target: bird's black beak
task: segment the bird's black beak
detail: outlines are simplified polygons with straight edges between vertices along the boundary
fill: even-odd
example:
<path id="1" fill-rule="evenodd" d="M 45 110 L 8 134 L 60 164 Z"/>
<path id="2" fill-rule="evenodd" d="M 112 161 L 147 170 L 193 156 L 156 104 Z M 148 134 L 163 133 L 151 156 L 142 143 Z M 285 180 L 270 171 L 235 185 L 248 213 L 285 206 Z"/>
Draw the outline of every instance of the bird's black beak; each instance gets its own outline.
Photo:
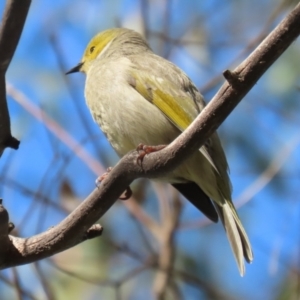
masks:
<path id="1" fill-rule="evenodd" d="M 83 64 L 83 62 L 80 62 L 80 63 L 68 71 L 66 74 L 67 75 L 71 73 L 79 72 Z"/>

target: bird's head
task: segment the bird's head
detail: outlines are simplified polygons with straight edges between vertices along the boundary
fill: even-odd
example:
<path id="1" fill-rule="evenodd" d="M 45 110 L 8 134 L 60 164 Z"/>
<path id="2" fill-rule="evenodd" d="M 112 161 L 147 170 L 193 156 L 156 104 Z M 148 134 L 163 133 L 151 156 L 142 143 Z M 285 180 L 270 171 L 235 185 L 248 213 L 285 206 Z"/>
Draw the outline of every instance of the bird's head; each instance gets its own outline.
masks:
<path id="1" fill-rule="evenodd" d="M 138 33 L 132 30 L 124 28 L 112 28 L 99 33 L 91 39 L 85 50 L 80 63 L 70 70 L 66 74 L 77 72 L 82 72 L 87 73 L 93 61 L 99 57 L 104 55 L 111 55 L 117 52 L 121 55 L 125 56 L 147 50 L 151 50 L 147 43 L 142 36 Z"/>

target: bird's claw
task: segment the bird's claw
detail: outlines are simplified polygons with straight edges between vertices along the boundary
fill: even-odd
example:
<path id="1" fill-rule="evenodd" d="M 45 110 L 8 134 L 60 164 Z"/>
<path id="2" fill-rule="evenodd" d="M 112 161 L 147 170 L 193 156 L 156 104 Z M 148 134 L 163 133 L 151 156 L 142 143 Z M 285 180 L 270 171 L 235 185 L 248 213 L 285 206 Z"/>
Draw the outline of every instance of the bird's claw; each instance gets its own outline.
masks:
<path id="1" fill-rule="evenodd" d="M 108 167 L 106 170 L 106 172 L 98 177 L 95 181 L 96 187 L 99 187 L 101 183 L 109 173 L 112 169 L 112 167 Z"/>
<path id="2" fill-rule="evenodd" d="M 110 168 L 107 168 L 106 172 L 100 176 L 96 179 L 95 183 L 98 189 L 101 183 L 106 177 L 112 169 L 112 167 L 108 167 Z M 123 200 L 128 200 L 132 195 L 132 191 L 130 187 L 128 186 L 121 196 L 120 195 L 119 199 L 125 201 Z"/>
<path id="3" fill-rule="evenodd" d="M 139 156 L 137 158 L 137 164 L 142 165 L 143 160 L 146 155 L 163 149 L 167 146 L 166 145 L 148 146 L 143 144 L 139 144 L 135 150 L 139 152 Z"/>

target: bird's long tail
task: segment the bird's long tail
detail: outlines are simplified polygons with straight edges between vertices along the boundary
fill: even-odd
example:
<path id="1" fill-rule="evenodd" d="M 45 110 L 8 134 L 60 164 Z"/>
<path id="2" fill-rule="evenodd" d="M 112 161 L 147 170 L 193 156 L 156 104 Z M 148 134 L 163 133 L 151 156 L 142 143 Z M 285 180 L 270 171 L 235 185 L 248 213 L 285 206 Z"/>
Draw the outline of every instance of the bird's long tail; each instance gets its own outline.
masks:
<path id="1" fill-rule="evenodd" d="M 241 277 L 245 274 L 245 268 L 244 259 L 249 263 L 251 263 L 253 259 L 253 255 L 250 242 L 246 233 L 243 227 L 235 209 L 231 201 L 226 200 L 224 204 L 220 205 L 216 205 L 216 208 L 222 221 L 237 263 Z"/>

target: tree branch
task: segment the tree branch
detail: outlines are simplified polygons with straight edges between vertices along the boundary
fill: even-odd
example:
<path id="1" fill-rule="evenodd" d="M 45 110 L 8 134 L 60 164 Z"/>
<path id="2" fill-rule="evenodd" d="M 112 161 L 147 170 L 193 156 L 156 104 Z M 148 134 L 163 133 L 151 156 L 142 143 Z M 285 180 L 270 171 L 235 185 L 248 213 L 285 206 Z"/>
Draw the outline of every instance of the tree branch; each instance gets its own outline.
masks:
<path id="1" fill-rule="evenodd" d="M 181 299 L 180 294 L 177 290 L 176 283 L 171 279 L 175 277 L 173 276 L 173 272 L 175 256 L 176 249 L 174 241 L 174 236 L 178 227 L 179 220 L 182 209 L 182 204 L 179 198 L 179 195 L 177 191 L 174 191 L 174 196 L 176 192 L 176 195 L 172 201 L 168 201 L 168 199 L 161 199 L 162 204 L 165 207 L 161 209 L 162 213 L 160 223 L 160 236 L 158 240 L 159 245 L 159 249 L 157 255 L 157 262 L 158 266 L 153 285 L 153 290 L 155 297 L 155 299 L 160 300 L 166 299 L 168 294 L 176 294 L 171 298 L 176 299 Z"/>
<path id="2" fill-rule="evenodd" d="M 11 135 L 10 125 L 10 121 L 6 97 L 5 80 L 5 74 L 18 44 L 27 15 L 30 6 L 31 0 L 7 0 L 5 9 L 0 30 L 0 157 L 7 146 L 17 150 L 20 142 Z"/>
<path id="3" fill-rule="evenodd" d="M 137 163 L 138 152 L 133 151 L 124 156 L 103 181 L 100 186 L 94 190 L 80 206 L 58 225 L 41 234 L 25 239 L 9 236 L 10 243 L 6 253 L 0 257 L 0 269 L 4 268 L 29 263 L 49 256 L 67 249 L 87 239 L 86 233 L 89 227 L 105 214 L 131 182 L 138 177 L 157 178 L 174 169 L 195 151 L 201 147 L 205 141 L 219 126 L 264 73 L 291 44 L 300 33 L 300 3 L 295 8 L 258 47 L 253 53 L 232 72 L 225 72 L 225 76 L 230 79 L 230 83 L 225 82 L 213 99 L 205 108 L 194 122 L 174 141 L 163 150 L 148 155 L 144 158 L 142 168 Z"/>
<path id="4" fill-rule="evenodd" d="M 17 149 L 19 145 L 19 141 L 14 138 L 11 134 L 10 125 L 10 120 L 6 98 L 5 75 L 9 64 L 12 58 L 20 37 L 25 21 L 31 1 L 29 0 L 20 1 L 16 0 L 8 0 L 5 9 L 0 29 L 0 158 L 6 146 Z M 8 214 L 6 210 L 2 205 L 2 199 L 0 205 L 0 256 L 6 254 L 9 247 L 9 240 L 8 236 L 10 224 Z"/>

